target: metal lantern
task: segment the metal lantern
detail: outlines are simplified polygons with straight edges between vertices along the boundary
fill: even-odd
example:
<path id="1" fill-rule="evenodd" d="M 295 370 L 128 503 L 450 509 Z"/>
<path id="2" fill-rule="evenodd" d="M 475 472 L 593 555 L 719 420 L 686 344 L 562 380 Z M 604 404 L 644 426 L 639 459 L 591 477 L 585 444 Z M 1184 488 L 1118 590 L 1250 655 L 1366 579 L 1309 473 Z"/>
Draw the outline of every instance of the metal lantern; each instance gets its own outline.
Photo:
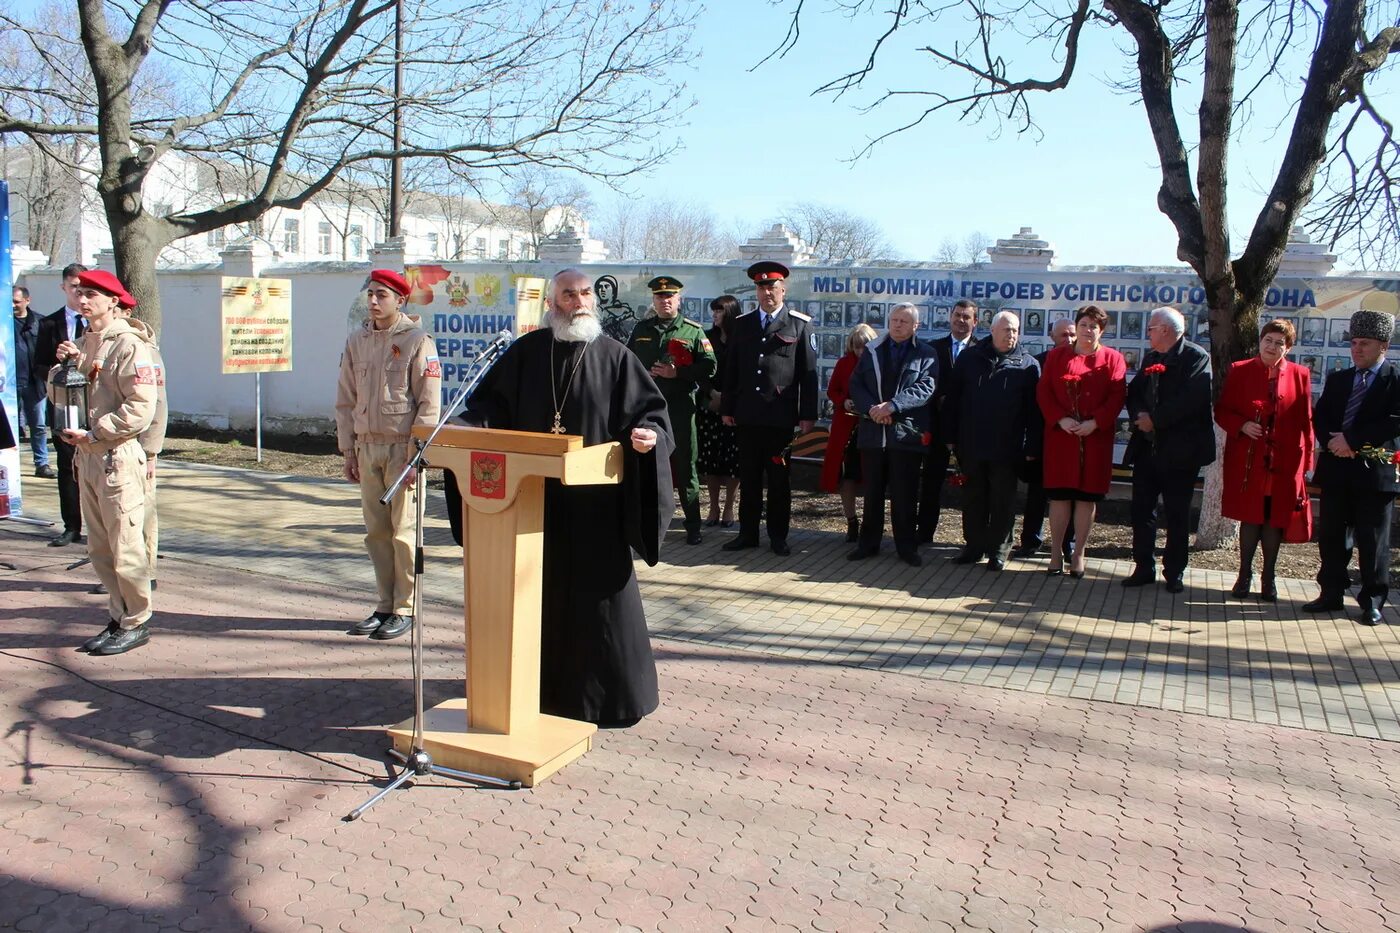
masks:
<path id="1" fill-rule="evenodd" d="M 77 370 L 74 359 L 69 357 L 52 377 L 51 384 L 54 390 L 54 423 L 52 429 L 56 436 L 67 429 L 85 432 L 89 429 L 88 420 L 88 391 L 86 378 Z"/>

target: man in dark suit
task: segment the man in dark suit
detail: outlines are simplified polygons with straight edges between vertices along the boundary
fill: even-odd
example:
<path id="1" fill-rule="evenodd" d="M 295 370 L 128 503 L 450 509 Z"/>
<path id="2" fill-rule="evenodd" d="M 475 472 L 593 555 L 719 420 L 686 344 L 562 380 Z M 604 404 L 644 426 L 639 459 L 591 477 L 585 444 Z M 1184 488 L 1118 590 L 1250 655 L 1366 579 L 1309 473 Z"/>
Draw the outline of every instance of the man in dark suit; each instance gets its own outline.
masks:
<path id="1" fill-rule="evenodd" d="M 922 544 L 931 542 L 937 529 L 941 510 L 941 494 L 950 458 L 948 443 L 952 440 L 942 429 L 940 415 L 948 375 L 952 373 L 958 355 L 975 343 L 973 336 L 978 314 L 977 303 L 963 298 L 954 305 L 949 318 L 950 335 L 930 341 L 937 356 L 937 372 L 943 375 L 929 404 L 928 424 L 931 438 L 923 462 L 917 519 L 918 541 Z"/>
<path id="2" fill-rule="evenodd" d="M 721 406 L 723 423 L 736 427 L 740 489 L 740 531 L 736 538 L 722 546 L 725 551 L 758 546 L 765 476 L 768 484 L 767 527 L 772 552 L 782 557 L 791 553 L 787 540 L 791 511 L 790 450 L 795 425 L 803 435 L 811 430 L 818 414 L 817 341 L 809 316 L 784 306 L 788 268 L 779 263 L 765 260 L 748 267 L 747 274 L 756 283 L 759 308 L 737 319 L 726 361 Z"/>
<path id="3" fill-rule="evenodd" d="M 1317 577 L 1321 590 L 1319 597 L 1301 608 L 1310 614 L 1342 610 L 1343 597 L 1350 584 L 1348 570 L 1354 537 L 1361 577 L 1358 623 L 1369 626 L 1378 625 L 1388 593 L 1390 529 L 1394 498 L 1400 487 L 1400 468 L 1390 461 L 1391 453 L 1400 448 L 1400 371 L 1384 358 L 1395 325 L 1392 315 L 1375 311 L 1357 311 L 1350 320 L 1352 367 L 1329 375 L 1314 413 L 1314 431 L 1321 450 L 1313 476 L 1321 490 L 1318 540 L 1321 564 Z"/>
<path id="4" fill-rule="evenodd" d="M 1133 467 L 1132 511 L 1134 572 L 1120 583 L 1128 588 L 1155 583 L 1155 551 L 1159 499 L 1167 531 L 1162 567 L 1168 593 L 1182 593 L 1188 558 L 1191 501 L 1199 470 L 1216 458 L 1212 412 L 1212 375 L 1209 353 L 1185 338 L 1185 320 L 1175 308 L 1163 307 L 1151 312 L 1147 328 L 1149 347 L 1139 372 L 1129 385 L 1126 404 L 1133 429 L 1123 461 Z"/>
<path id="5" fill-rule="evenodd" d="M 45 374 L 55 365 L 80 354 L 78 343 L 87 327 L 78 310 L 79 275 L 88 269 L 74 262 L 63 269 L 61 287 L 65 295 L 65 306 L 41 319 L 35 344 L 34 363 Z M 53 435 L 57 464 L 57 475 L 60 509 L 64 530 L 49 542 L 50 546 L 59 547 L 74 543 L 84 543 L 79 489 L 74 471 L 75 448 L 62 440 L 55 428 Z M 47 408 L 48 425 L 55 426 L 53 406 Z"/>

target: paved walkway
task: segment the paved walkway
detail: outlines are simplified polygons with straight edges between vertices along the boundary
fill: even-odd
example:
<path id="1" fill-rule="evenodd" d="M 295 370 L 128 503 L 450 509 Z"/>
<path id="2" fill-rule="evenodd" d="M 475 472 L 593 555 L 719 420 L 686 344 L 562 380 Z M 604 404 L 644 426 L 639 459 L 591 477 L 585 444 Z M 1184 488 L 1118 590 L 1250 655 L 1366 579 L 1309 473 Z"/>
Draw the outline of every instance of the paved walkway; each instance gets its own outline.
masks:
<path id="1" fill-rule="evenodd" d="M 997 576 L 932 560 L 920 571 L 883 558 L 852 566 L 835 535 L 796 534 L 793 558 L 719 552 L 720 534 L 694 550 L 672 540 L 666 563 L 641 574 L 661 666 L 664 706 L 635 729 L 603 735 L 594 751 L 532 792 L 483 792 L 437 778 L 389 798 L 357 824 L 339 821 L 383 778 L 381 726 L 409 713 L 406 641 L 380 645 L 340 634 L 370 584 L 353 491 L 343 484 L 169 464 L 161 499 L 164 541 L 157 636 L 148 647 L 118 659 L 89 658 L 70 649 L 102 621 L 102 598 L 87 594 L 91 571 L 64 569 L 80 553 L 46 548 L 38 530 L 0 523 L 0 553 L 19 570 L 0 575 L 0 928 L 63 930 L 521 929 L 1156 930 L 1213 922 L 1232 929 L 1383 930 L 1400 927 L 1400 745 L 1397 627 L 1360 630 L 1344 619 L 1298 617 L 1308 584 L 1287 582 L 1277 608 L 1224 602 L 1220 574 L 1192 573 L 1183 597 L 1117 588 L 1121 565 L 1097 564 L 1084 581 L 1046 578 L 1034 562 Z M 456 557 L 439 516 L 430 527 L 428 702 L 460 694 L 462 670 Z M 53 514 L 52 486 L 26 484 L 30 514 Z"/>

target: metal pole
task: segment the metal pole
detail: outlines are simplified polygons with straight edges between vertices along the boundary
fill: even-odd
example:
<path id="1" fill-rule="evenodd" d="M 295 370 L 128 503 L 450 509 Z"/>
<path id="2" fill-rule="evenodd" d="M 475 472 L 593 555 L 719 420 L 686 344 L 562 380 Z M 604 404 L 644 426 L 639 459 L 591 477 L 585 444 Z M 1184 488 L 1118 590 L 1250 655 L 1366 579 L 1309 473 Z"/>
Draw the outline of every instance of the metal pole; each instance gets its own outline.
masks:
<path id="1" fill-rule="evenodd" d="M 395 154 L 391 159 L 390 174 L 389 237 L 401 237 L 402 161 L 398 154 L 403 145 L 401 105 L 402 63 L 402 0 L 395 0 L 394 39 L 393 112 L 393 147 Z"/>
<path id="2" fill-rule="evenodd" d="M 256 459 L 258 463 L 262 463 L 262 442 L 261 419 L 262 408 L 261 399 L 261 372 L 256 372 L 255 377 L 255 431 Z"/>

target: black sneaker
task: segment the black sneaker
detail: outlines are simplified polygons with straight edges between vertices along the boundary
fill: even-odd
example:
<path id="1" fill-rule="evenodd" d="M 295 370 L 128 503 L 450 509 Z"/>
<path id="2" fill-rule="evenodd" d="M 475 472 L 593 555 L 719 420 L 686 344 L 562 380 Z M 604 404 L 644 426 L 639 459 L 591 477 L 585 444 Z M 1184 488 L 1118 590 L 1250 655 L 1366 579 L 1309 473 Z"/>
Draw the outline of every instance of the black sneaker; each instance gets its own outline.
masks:
<path id="1" fill-rule="evenodd" d="M 392 613 L 375 611 L 371 615 L 347 629 L 346 634 L 358 636 L 365 635 L 372 635 L 384 623 L 392 617 Z"/>
<path id="2" fill-rule="evenodd" d="M 386 640 L 398 637 L 411 629 L 413 624 L 413 615 L 393 614 L 371 634 L 370 638 L 377 640 Z"/>
<path id="3" fill-rule="evenodd" d="M 46 464 L 38 467 L 34 470 L 34 475 L 39 478 L 52 479 L 56 479 L 58 474 L 56 470 L 51 466 Z"/>

